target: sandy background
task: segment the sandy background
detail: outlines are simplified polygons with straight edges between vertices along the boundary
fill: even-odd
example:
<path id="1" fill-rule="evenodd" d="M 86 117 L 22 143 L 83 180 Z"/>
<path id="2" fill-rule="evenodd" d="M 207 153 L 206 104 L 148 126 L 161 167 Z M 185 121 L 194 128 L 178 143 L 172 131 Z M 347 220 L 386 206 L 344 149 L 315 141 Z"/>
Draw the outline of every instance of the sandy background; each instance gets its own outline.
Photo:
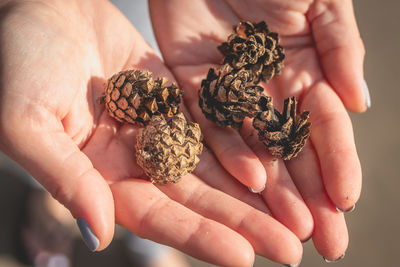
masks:
<path id="1" fill-rule="evenodd" d="M 399 133 L 400 129 L 399 109 L 400 90 L 399 86 L 400 70 L 399 66 L 400 58 L 400 1 L 392 0 L 380 1 L 366 0 L 354 1 L 356 14 L 361 34 L 364 40 L 367 53 L 365 63 L 365 77 L 369 85 L 372 102 L 372 107 L 367 113 L 359 115 L 351 114 L 357 146 L 363 169 L 363 192 L 360 200 L 357 205 L 355 212 L 346 215 L 350 237 L 350 244 L 345 258 L 334 266 L 347 267 L 353 266 L 374 267 L 379 266 L 394 267 L 399 266 L 398 259 L 400 251 L 400 196 L 398 192 L 400 187 L 400 163 L 399 159 L 400 143 Z M 0 266 L 22 266 L 14 261 L 12 253 L 15 245 L 15 228 L 22 199 L 26 191 L 26 187 L 17 177 L 22 175 L 17 167 L 10 167 L 10 162 L 0 154 Z M 108 250 L 94 255 L 89 253 L 79 239 L 74 254 L 74 266 L 129 266 L 120 254 L 121 243 L 117 238 Z M 154 42 L 150 29 L 145 0 L 130 1 L 126 0 L 117 0 L 117 5 L 126 12 L 130 12 L 129 3 L 135 2 L 136 11 L 131 20 L 150 43 Z M 312 240 L 304 244 L 304 254 L 302 266 L 324 266 L 325 264 L 313 247 Z M 258 257 L 255 266 L 282 266 Z M 194 267 L 206 267 L 211 265 L 189 258 Z"/>

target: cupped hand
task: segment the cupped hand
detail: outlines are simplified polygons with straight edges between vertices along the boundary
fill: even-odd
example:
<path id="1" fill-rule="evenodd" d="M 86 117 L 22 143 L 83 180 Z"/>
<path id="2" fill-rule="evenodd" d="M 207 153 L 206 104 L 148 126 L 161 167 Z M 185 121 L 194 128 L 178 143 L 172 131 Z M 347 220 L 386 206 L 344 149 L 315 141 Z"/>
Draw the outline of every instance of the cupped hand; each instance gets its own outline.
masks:
<path id="1" fill-rule="evenodd" d="M 91 250 L 103 250 L 112 240 L 115 221 L 143 237 L 172 246 L 201 259 L 220 265 L 239 266 L 251 266 L 254 259 L 254 251 L 273 260 L 287 264 L 295 264 L 301 259 L 302 247 L 295 235 L 273 218 L 267 206 L 258 195 L 251 193 L 227 173 L 219 164 L 210 151 L 205 151 L 194 174 L 185 176 L 177 185 L 155 186 L 145 179 L 142 170 L 135 164 L 134 151 L 135 136 L 140 127 L 120 124 L 114 121 L 96 101 L 102 95 L 104 80 L 120 70 L 134 68 L 152 70 L 156 76 L 167 76 L 170 81 L 174 79 L 162 62 L 118 10 L 107 1 L 8 1 L 0 3 L 0 137 L 0 148 L 29 172 L 58 200 L 68 208 L 74 217 L 85 220 L 99 242 L 91 242 Z"/>
<path id="2" fill-rule="evenodd" d="M 194 120 L 200 123 L 206 141 L 226 170 L 245 185 L 256 190 L 262 189 L 266 183 L 262 196 L 275 217 L 290 229 L 302 240 L 312 234 L 315 245 L 320 254 L 329 259 L 337 259 L 343 255 L 348 245 L 347 229 L 343 215 L 335 209 L 348 210 L 354 206 L 359 197 L 361 186 L 361 169 L 355 146 L 351 122 L 345 108 L 358 112 L 366 110 L 366 99 L 363 93 L 363 73 L 362 69 L 364 50 L 355 21 L 351 1 L 309 0 L 283 1 L 267 0 L 185 1 L 175 0 L 169 1 L 151 0 L 150 11 L 156 36 L 165 61 L 185 91 L 185 101 Z M 270 29 L 279 33 L 286 55 L 282 74 L 263 86 L 267 95 L 273 96 L 274 104 L 281 110 L 284 98 L 296 96 L 300 103 L 300 110 L 311 111 L 310 121 L 312 122 L 310 139 L 298 157 L 290 161 L 274 160 L 257 139 L 257 134 L 248 119 L 239 133 L 229 128 L 221 128 L 204 117 L 198 105 L 198 89 L 209 68 L 221 65 L 222 57 L 216 47 L 226 40 L 240 20 L 248 20 L 254 22 L 266 21 Z M 308 208 L 312 215 L 314 223 L 313 229 Z"/>

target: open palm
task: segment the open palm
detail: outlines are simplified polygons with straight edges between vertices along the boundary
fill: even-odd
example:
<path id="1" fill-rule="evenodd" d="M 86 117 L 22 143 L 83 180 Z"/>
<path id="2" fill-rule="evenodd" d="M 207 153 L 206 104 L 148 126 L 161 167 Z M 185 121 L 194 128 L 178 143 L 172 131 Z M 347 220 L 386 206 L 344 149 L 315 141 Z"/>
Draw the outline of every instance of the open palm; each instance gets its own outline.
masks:
<path id="1" fill-rule="evenodd" d="M 98 250 L 105 248 L 112 239 L 115 221 L 139 235 L 177 248 L 194 256 L 221 265 L 250 266 L 254 259 L 254 251 L 275 261 L 294 264 L 300 260 L 302 249 L 299 240 L 282 224 L 272 218 L 271 213 L 264 201 L 257 195 L 251 193 L 224 170 L 210 151 L 204 152 L 194 175 L 186 175 L 178 184 L 158 187 L 143 179 L 143 173 L 135 163 L 133 148 L 138 127 L 119 124 L 109 117 L 102 106 L 96 104 L 96 99 L 102 94 L 104 80 L 119 70 L 135 68 L 152 70 L 156 76 L 165 76 L 173 81 L 173 76 L 125 18 L 108 1 L 64 1 L 56 3 L 49 1 L 23 2 L 9 1 L 0 5 L 1 19 L 1 90 L 0 121 L 1 149 L 25 168 L 57 199 L 67 207 L 75 217 L 86 219 L 100 243 L 91 249 Z M 302 215 L 307 209 L 294 187 L 290 189 Z M 308 232 L 312 227 L 312 221 L 308 220 Z"/>
<path id="2" fill-rule="evenodd" d="M 344 216 L 335 209 L 335 205 L 342 210 L 352 209 L 359 196 L 361 187 L 361 170 L 353 138 L 352 126 L 344 105 L 354 111 L 365 111 L 365 98 L 362 92 L 362 72 L 363 48 L 353 16 L 351 1 L 321 1 L 317 0 L 289 1 L 264 0 L 252 1 L 227 0 L 223 1 L 173 1 L 151 0 L 150 9 L 157 40 L 167 65 L 185 91 L 185 102 L 192 116 L 200 125 L 207 143 L 225 169 L 246 186 L 261 190 L 266 182 L 266 188 L 261 194 L 274 216 L 296 234 L 302 240 L 312 233 L 315 245 L 320 254 L 329 259 L 339 258 L 346 251 L 348 239 Z M 240 133 L 228 128 L 223 129 L 205 118 L 198 105 L 197 91 L 209 68 L 221 64 L 222 58 L 216 47 L 232 33 L 232 26 L 242 20 L 255 22 L 266 21 L 270 29 L 280 33 L 282 45 L 285 49 L 286 57 L 282 74 L 264 86 L 267 95 L 273 96 L 274 104 L 280 109 L 285 98 L 295 95 L 299 100 L 301 110 L 310 110 L 311 137 L 306 146 L 297 158 L 287 162 L 280 160 L 274 161 L 257 138 L 257 132 L 252 128 L 250 120 L 246 121 Z M 314 229 L 309 221 L 311 215 L 303 210 L 302 196 L 313 217 Z"/>

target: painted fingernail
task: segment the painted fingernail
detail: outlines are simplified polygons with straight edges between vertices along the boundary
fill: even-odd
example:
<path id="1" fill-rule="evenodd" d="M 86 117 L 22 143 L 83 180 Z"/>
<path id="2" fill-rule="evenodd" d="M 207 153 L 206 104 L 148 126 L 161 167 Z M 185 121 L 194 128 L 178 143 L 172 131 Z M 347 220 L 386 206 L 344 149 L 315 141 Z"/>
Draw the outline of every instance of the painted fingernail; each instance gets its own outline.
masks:
<path id="1" fill-rule="evenodd" d="M 309 237 L 301 241 L 303 244 L 308 242 L 312 237 L 312 236 Z"/>
<path id="2" fill-rule="evenodd" d="M 332 260 L 330 260 L 324 257 L 323 258 L 326 263 L 334 263 L 339 261 L 343 259 L 345 255 L 345 252 L 343 255 L 336 259 Z"/>
<path id="3" fill-rule="evenodd" d="M 250 187 L 248 187 L 249 191 L 253 193 L 260 193 L 265 189 L 265 185 L 260 189 L 256 190 Z"/>
<path id="4" fill-rule="evenodd" d="M 351 208 L 347 210 L 343 210 L 339 208 L 336 206 L 336 210 L 341 213 L 350 213 L 354 211 L 355 209 L 355 203 Z"/>
<path id="5" fill-rule="evenodd" d="M 91 228 L 86 221 L 82 218 L 78 218 L 77 220 L 77 224 L 81 233 L 83 239 L 88 248 L 92 251 L 94 251 L 98 248 L 99 244 L 99 241 L 95 234 L 93 232 Z"/>
<path id="6" fill-rule="evenodd" d="M 366 106 L 369 108 L 371 108 L 371 100 L 369 91 L 368 86 L 365 80 L 363 82 L 363 88 L 366 99 Z"/>
<path id="7" fill-rule="evenodd" d="M 298 263 L 293 265 L 291 264 L 286 264 L 283 266 L 290 267 L 296 267 L 300 266 L 300 264 L 301 262 Z"/>

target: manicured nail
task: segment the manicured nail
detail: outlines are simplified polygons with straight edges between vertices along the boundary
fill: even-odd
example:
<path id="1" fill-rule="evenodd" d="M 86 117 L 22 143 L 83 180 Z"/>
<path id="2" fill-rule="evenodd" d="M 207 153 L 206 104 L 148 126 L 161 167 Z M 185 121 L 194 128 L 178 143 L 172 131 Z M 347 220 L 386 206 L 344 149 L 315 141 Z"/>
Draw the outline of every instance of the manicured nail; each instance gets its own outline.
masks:
<path id="1" fill-rule="evenodd" d="M 261 193 L 265 188 L 265 184 L 263 187 L 257 190 L 253 189 L 250 187 L 248 187 L 249 191 L 253 193 Z"/>
<path id="2" fill-rule="evenodd" d="M 363 84 L 363 88 L 366 99 L 366 106 L 369 108 L 371 108 L 371 100 L 369 91 L 368 86 L 365 80 L 364 80 Z"/>
<path id="3" fill-rule="evenodd" d="M 296 267 L 300 266 L 300 264 L 301 262 L 298 263 L 293 265 L 289 264 L 285 264 L 284 266 L 289 267 Z"/>
<path id="4" fill-rule="evenodd" d="M 309 237 L 301 241 L 303 244 L 308 242 L 312 237 L 312 236 Z"/>
<path id="5" fill-rule="evenodd" d="M 67 256 L 63 254 L 57 254 L 53 255 L 49 258 L 46 266 L 49 267 L 56 267 L 54 266 L 61 267 L 67 267 L 71 266 L 70 263 L 70 262 Z"/>
<path id="6" fill-rule="evenodd" d="M 324 257 L 322 258 L 324 259 L 326 263 L 334 263 L 339 261 L 343 259 L 345 255 L 345 252 L 343 255 L 336 259 L 332 260 L 330 260 Z"/>
<path id="7" fill-rule="evenodd" d="M 337 211 L 341 213 L 350 213 L 354 211 L 355 209 L 355 203 L 352 208 L 351 206 L 351 208 L 347 210 L 343 210 L 337 207 L 336 208 Z"/>
<path id="8" fill-rule="evenodd" d="M 84 219 L 80 218 L 77 219 L 77 224 L 79 228 L 83 239 L 88 248 L 92 251 L 94 251 L 98 248 L 99 244 L 99 240 L 98 239 L 88 224 Z"/>

